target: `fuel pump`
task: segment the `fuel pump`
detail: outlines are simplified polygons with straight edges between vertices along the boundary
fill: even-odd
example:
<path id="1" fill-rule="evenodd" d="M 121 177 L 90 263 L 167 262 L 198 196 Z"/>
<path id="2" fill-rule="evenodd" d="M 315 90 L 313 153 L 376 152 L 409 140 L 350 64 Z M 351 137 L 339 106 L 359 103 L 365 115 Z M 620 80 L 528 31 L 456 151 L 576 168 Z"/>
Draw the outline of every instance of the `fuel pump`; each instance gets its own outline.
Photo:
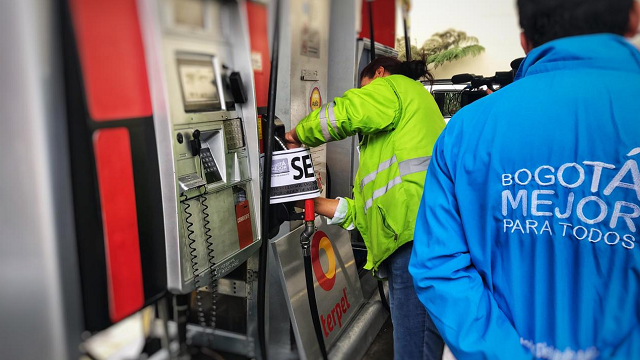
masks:
<path id="1" fill-rule="evenodd" d="M 143 36 L 160 169 L 161 195 L 165 235 L 167 287 L 174 300 L 174 317 L 181 346 L 181 355 L 187 355 L 194 348 L 209 348 L 237 354 L 252 358 L 256 357 L 257 339 L 256 293 L 257 253 L 260 247 L 260 185 L 258 127 L 245 1 L 201 0 L 137 0 Z"/>
<path id="2" fill-rule="evenodd" d="M 302 157 L 291 157 L 287 155 L 299 153 L 299 150 L 288 151 L 281 139 L 275 134 L 275 113 L 278 73 L 280 25 L 280 1 L 276 0 L 276 11 L 271 69 L 266 126 L 266 133 L 263 182 L 263 235 L 265 239 L 270 239 L 271 229 L 279 226 L 281 221 L 268 214 L 277 214 L 277 211 L 269 211 L 273 204 L 278 204 L 304 197 L 304 230 L 300 236 L 300 243 L 304 260 L 304 266 L 307 296 L 317 342 L 323 359 L 328 358 L 321 327 L 314 286 L 313 271 L 311 261 L 311 245 L 312 237 L 315 232 L 315 219 L 314 198 L 320 195 L 319 187 L 311 163 L 311 157 L 309 153 Z M 266 240 L 261 248 L 260 258 L 261 272 L 259 314 L 261 349 L 264 358 L 267 359 L 265 312 L 266 300 L 267 246 Z M 289 163 L 294 168 L 296 159 L 309 159 L 303 166 L 304 170 L 299 169 L 299 175 L 295 175 L 291 178 L 285 176 L 290 174 Z M 277 153 L 273 152 L 273 139 L 277 142 L 283 151 Z M 293 215 L 287 214 L 287 218 L 292 219 Z M 276 156 L 275 167 L 273 156 Z M 285 207 L 286 211 L 293 208 Z M 274 219 L 277 224 L 271 224 Z M 284 183 L 280 177 L 285 178 Z M 310 176 L 312 181 L 308 181 Z M 310 173 L 307 168 L 311 169 Z"/>
<path id="3" fill-rule="evenodd" d="M 359 329 L 377 331 L 377 317 L 362 316 L 364 326 L 351 324 L 358 323 L 361 309 L 367 309 L 354 260 L 348 232 L 340 227 L 328 225 L 325 218 L 314 214 L 312 208 L 292 216 L 287 215 L 282 227 L 272 223 L 269 227 L 278 231 L 264 246 L 269 250 L 265 253 L 269 300 L 266 324 L 269 334 L 267 350 L 270 358 L 296 358 L 313 360 L 328 357 L 342 358 L 345 350 L 355 355 L 359 350 L 354 348 L 347 339 L 365 333 Z M 328 97 L 330 53 L 329 48 L 330 16 L 334 2 L 305 0 L 280 0 L 278 13 L 280 31 L 277 37 L 280 49 L 274 49 L 276 41 L 272 42 L 274 53 L 279 55 L 280 61 L 272 64 L 271 82 L 277 85 L 277 103 L 269 101 L 269 107 L 282 121 L 287 131 L 297 125 L 298 121 L 314 111 L 325 110 L 332 100 Z M 315 183 L 321 183 L 320 195 L 326 196 L 328 178 L 326 146 L 309 149 L 311 156 L 306 160 L 301 159 L 309 153 L 292 154 L 288 162 L 278 160 L 279 152 L 274 153 L 271 164 L 266 160 L 269 153 L 265 154 L 264 171 L 285 172 L 284 163 L 290 167 L 290 177 L 298 173 L 293 167 L 306 161 L 308 175 L 315 175 Z M 289 185 L 306 183 L 305 179 L 292 180 L 291 184 L 279 183 L 289 176 L 284 173 L 269 177 L 265 176 L 265 181 L 274 181 L 268 188 L 271 192 L 267 198 L 272 201 L 287 195 L 281 193 Z M 276 146 L 271 134 L 264 135 L 265 153 L 269 142 Z M 306 194 L 287 202 L 304 200 L 310 197 Z M 359 1 L 336 1 L 335 3 L 348 3 L 355 6 Z M 273 79 L 273 69 L 283 76 Z M 301 185 L 295 192 L 302 194 Z M 292 164 L 293 156 L 300 159 Z M 276 96 L 274 90 L 269 96 Z"/>
<path id="4" fill-rule="evenodd" d="M 314 270 L 312 266 L 311 252 L 312 240 L 316 231 L 315 218 L 314 199 L 320 196 L 321 191 L 316 178 L 309 150 L 302 148 L 274 152 L 272 166 L 265 175 L 271 176 L 271 185 L 269 193 L 271 204 L 276 204 L 296 201 L 304 203 L 304 213 L 301 218 L 304 222 L 303 229 L 300 235 L 301 254 L 303 258 L 307 296 L 315 336 L 323 359 L 327 359 L 327 352 L 324 340 L 315 290 Z M 296 215 L 290 215 L 288 219 L 296 219 Z"/>

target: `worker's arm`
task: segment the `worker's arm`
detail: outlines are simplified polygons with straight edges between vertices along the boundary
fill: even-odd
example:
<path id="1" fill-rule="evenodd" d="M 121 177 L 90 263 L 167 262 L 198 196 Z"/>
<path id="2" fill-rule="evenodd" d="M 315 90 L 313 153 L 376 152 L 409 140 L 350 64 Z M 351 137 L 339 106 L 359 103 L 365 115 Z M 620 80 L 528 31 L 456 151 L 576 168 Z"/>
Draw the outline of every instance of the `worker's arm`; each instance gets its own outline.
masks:
<path id="1" fill-rule="evenodd" d="M 365 134 L 371 134 L 382 131 L 390 131 L 396 126 L 401 114 L 401 104 L 398 96 L 388 79 L 380 78 L 361 88 L 347 91 L 342 97 L 336 98 L 330 103 L 314 111 L 298 123 L 296 127 L 286 134 L 286 138 L 289 147 L 293 148 L 303 144 L 313 147 L 318 146 L 327 142 L 341 140 L 358 133 Z"/>
<path id="2" fill-rule="evenodd" d="M 315 212 L 320 215 L 324 216 L 328 218 L 333 218 L 337 208 L 339 204 L 339 199 L 330 199 L 319 197 L 314 199 Z"/>
<path id="3" fill-rule="evenodd" d="M 499 359 L 509 360 L 532 359 L 532 355 L 521 346 L 520 337 L 506 315 L 499 307 L 491 292 L 486 286 L 482 277 L 472 263 L 467 236 L 483 236 L 479 234 L 466 234 L 461 222 L 451 169 L 455 169 L 455 164 L 448 164 L 444 149 L 447 138 L 445 129 L 436 144 L 426 178 L 423 196 L 416 223 L 413 251 L 409 267 L 418 296 L 427 309 L 444 340 L 458 359 Z"/>
<path id="4" fill-rule="evenodd" d="M 320 215 L 327 217 L 329 220 L 329 225 L 338 225 L 347 230 L 351 230 L 355 228 L 355 212 L 353 200 L 345 198 L 330 199 L 319 197 L 314 199 L 315 212 Z M 301 204 L 298 206 L 302 207 L 305 205 Z"/>

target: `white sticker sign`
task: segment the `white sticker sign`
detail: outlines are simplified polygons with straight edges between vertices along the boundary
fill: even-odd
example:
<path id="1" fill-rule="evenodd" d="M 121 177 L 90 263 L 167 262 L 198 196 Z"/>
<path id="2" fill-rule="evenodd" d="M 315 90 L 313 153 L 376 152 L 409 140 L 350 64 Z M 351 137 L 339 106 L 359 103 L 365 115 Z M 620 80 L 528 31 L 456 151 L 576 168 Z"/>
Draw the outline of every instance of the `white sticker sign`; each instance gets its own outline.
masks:
<path id="1" fill-rule="evenodd" d="M 256 51 L 252 51 L 251 54 L 252 69 L 257 72 L 262 72 L 263 68 L 262 61 L 262 55 L 261 53 Z"/>
<path id="2" fill-rule="evenodd" d="M 276 204 L 320 197 L 320 190 L 316 178 L 310 151 L 308 149 L 301 148 L 283 151 L 273 152 L 271 184 L 271 193 L 270 204 Z"/>

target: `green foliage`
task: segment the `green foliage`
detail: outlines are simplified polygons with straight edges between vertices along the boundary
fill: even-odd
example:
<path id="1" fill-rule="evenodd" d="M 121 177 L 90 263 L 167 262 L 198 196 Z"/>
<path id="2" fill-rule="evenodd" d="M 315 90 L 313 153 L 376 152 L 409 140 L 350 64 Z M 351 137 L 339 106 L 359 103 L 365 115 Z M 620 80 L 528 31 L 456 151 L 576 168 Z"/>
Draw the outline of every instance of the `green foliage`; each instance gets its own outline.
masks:
<path id="1" fill-rule="evenodd" d="M 428 64 L 432 64 L 436 68 L 448 62 L 456 61 L 469 56 L 476 57 L 486 50 L 479 44 L 479 40 L 475 37 L 469 36 L 464 32 L 453 29 L 449 29 L 443 32 L 436 33 L 419 48 L 414 45 L 411 46 L 411 58 L 414 59 L 425 57 Z M 406 60 L 406 55 L 405 46 L 403 37 L 399 37 L 396 42 L 396 48 L 399 53 L 399 59 Z"/>
<path id="2" fill-rule="evenodd" d="M 401 0 L 399 1 L 401 5 L 405 7 L 406 9 L 410 9 L 411 7 L 411 0 Z"/>

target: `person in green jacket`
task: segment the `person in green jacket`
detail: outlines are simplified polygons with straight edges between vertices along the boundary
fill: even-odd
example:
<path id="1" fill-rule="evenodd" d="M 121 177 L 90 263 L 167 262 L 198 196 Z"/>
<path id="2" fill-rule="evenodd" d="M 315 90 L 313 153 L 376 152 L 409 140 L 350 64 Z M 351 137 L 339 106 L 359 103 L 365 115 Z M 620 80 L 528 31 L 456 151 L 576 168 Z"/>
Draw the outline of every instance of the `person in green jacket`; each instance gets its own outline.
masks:
<path id="1" fill-rule="evenodd" d="M 302 119 L 297 126 L 285 135 L 289 149 L 306 145 L 312 148 L 328 142 L 341 140 L 357 134 L 361 135 L 359 168 L 356 175 L 353 199 L 342 198 L 334 199 L 317 198 L 315 202 L 316 212 L 328 218 L 329 222 L 349 230 L 357 228 L 364 240 L 368 251 L 365 268 L 373 271 L 375 275 L 388 280 L 391 315 L 394 328 L 394 356 L 396 360 L 441 359 L 444 345 L 442 339 L 422 304 L 417 298 L 408 268 L 408 264 L 412 250 L 414 226 L 423 190 L 424 181 L 434 145 L 446 124 L 433 98 L 418 79 L 430 78 L 425 61 L 418 60 L 403 62 L 391 57 L 378 57 L 361 71 L 361 88 L 351 90 Z"/>

